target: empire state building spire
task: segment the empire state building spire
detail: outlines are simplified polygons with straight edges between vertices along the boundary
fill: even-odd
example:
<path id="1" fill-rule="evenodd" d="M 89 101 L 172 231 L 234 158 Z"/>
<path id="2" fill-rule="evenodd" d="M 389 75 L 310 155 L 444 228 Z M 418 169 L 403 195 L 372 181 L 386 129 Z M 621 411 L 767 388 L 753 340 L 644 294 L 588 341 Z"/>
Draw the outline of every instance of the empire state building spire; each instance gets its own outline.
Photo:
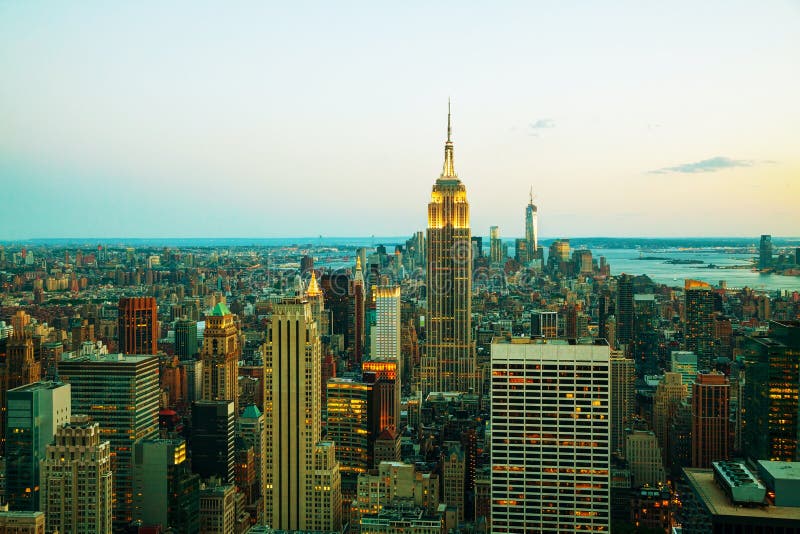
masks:
<path id="1" fill-rule="evenodd" d="M 453 153 L 453 144 L 451 138 L 451 119 L 450 102 L 448 99 L 448 109 L 447 132 L 447 140 L 445 146 L 445 158 L 441 178 L 457 178 L 454 168 Z"/>

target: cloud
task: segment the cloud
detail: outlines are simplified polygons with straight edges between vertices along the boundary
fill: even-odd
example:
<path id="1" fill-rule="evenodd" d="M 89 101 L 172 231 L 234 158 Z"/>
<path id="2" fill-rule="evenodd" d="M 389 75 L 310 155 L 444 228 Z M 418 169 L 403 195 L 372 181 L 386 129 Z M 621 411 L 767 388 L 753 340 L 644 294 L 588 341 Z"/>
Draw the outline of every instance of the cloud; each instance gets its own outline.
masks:
<path id="1" fill-rule="evenodd" d="M 542 129 L 550 128 L 554 128 L 556 126 L 554 119 L 545 118 L 543 119 L 539 119 L 534 122 L 530 124 L 531 129 L 535 130 Z"/>
<path id="2" fill-rule="evenodd" d="M 655 174 L 678 173 L 694 173 L 713 172 L 730 168 L 745 167 L 751 167 L 757 163 L 751 160 L 738 160 L 726 157 L 718 156 L 709 159 L 653 170 L 648 172 Z"/>

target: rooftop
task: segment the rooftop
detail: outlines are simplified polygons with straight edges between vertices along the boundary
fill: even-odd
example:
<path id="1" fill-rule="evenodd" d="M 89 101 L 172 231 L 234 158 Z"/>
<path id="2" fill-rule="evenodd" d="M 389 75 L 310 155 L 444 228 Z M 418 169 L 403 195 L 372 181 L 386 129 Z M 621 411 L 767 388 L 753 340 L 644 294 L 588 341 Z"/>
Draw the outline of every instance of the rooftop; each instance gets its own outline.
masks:
<path id="1" fill-rule="evenodd" d="M 800 462 L 791 462 L 777 461 L 759 460 L 758 462 L 764 470 L 776 479 L 783 480 L 800 480 Z"/>
<path id="2" fill-rule="evenodd" d="M 761 506 L 751 507 L 746 507 L 733 504 L 724 492 L 716 483 L 711 469 L 697 469 L 685 468 L 684 472 L 688 481 L 698 496 L 712 515 L 740 517 L 762 518 L 766 520 L 785 519 L 800 520 L 800 508 L 792 507 Z"/>
<path id="3" fill-rule="evenodd" d="M 210 314 L 212 316 L 223 316 L 232 314 L 226 304 L 222 302 L 218 302 L 212 310 Z"/>

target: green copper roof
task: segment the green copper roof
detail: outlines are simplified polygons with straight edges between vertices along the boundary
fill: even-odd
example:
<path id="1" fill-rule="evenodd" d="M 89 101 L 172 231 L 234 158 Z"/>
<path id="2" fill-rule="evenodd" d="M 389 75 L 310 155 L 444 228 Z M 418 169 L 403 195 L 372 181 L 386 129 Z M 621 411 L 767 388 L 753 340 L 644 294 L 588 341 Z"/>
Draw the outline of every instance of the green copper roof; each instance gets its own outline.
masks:
<path id="1" fill-rule="evenodd" d="M 231 313 L 228 307 L 223 303 L 221 302 L 216 304 L 212 311 L 210 315 L 213 316 L 219 316 L 230 315 Z"/>
<path id="2" fill-rule="evenodd" d="M 256 419 L 260 417 L 261 413 L 257 406 L 253 404 L 246 406 L 243 412 L 241 417 L 247 419 Z"/>

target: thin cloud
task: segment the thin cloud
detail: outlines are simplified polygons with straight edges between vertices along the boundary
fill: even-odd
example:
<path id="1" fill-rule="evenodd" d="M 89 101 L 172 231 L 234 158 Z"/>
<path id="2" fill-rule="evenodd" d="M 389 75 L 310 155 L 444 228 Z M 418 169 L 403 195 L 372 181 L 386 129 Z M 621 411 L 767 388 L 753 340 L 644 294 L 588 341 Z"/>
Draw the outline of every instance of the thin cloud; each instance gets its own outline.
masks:
<path id="1" fill-rule="evenodd" d="M 656 174 L 677 173 L 697 173 L 714 172 L 731 168 L 750 167 L 757 163 L 751 160 L 739 160 L 720 156 L 707 159 L 654 170 L 648 172 Z"/>
<path id="2" fill-rule="evenodd" d="M 556 127 L 556 124 L 554 120 L 549 118 L 542 118 L 544 119 L 539 119 L 529 124 L 529 135 L 537 137 L 540 135 L 540 131 L 546 129 L 551 129 Z"/>

